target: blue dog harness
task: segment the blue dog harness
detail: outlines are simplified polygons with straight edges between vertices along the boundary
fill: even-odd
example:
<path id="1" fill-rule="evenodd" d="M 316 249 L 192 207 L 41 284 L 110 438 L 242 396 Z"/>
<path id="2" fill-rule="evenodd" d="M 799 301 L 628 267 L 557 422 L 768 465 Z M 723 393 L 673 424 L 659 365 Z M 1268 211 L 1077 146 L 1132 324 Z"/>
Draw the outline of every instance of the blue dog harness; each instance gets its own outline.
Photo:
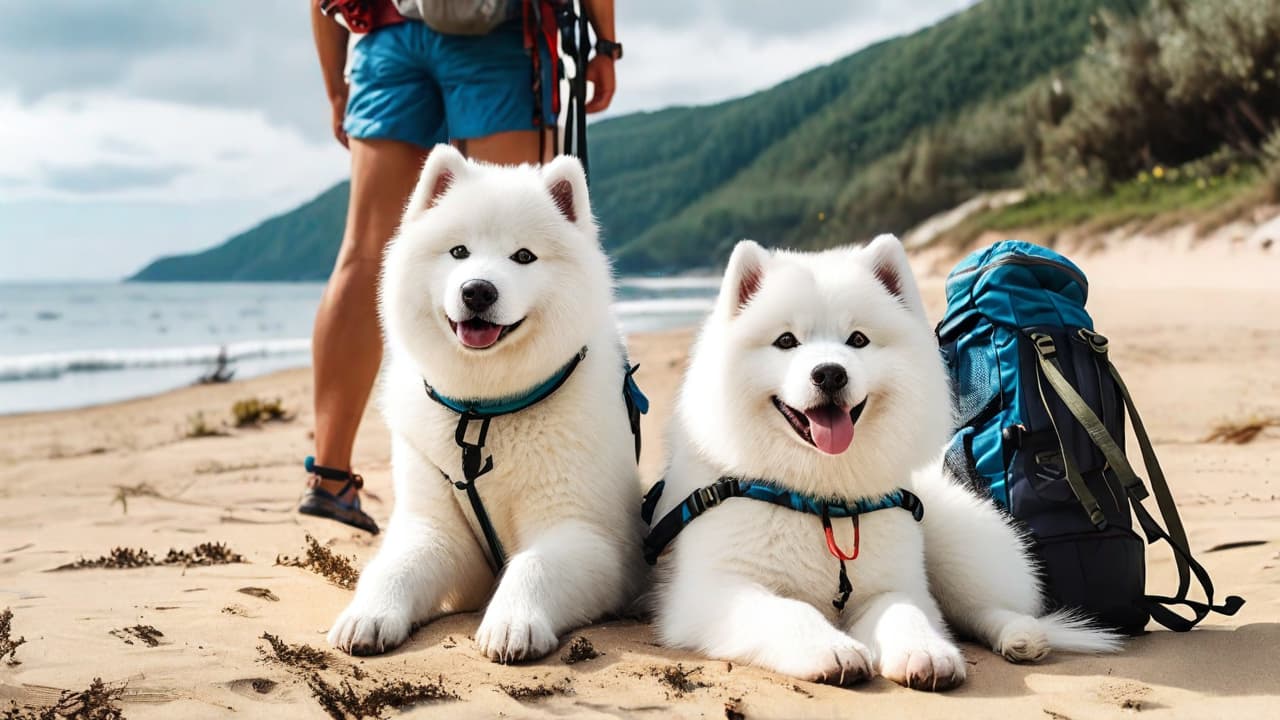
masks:
<path id="1" fill-rule="evenodd" d="M 766 502 L 796 511 L 821 516 L 829 552 L 840 562 L 839 590 L 832 604 L 838 611 L 843 609 L 852 591 L 845 562 L 858 558 L 860 540 L 859 517 L 863 514 L 889 508 L 901 508 L 908 511 L 917 523 L 923 519 L 924 507 L 919 497 L 904 489 L 898 489 L 880 497 L 860 499 L 850 502 L 816 498 L 780 488 L 768 481 L 727 476 L 710 485 L 697 489 L 653 525 L 652 519 L 666 482 L 660 480 L 646 494 L 641 511 L 642 519 L 653 527 L 643 543 L 645 561 L 654 566 L 659 556 L 683 529 L 703 513 L 729 499 L 739 497 Z M 854 549 L 847 555 L 835 542 L 831 522 L 832 518 L 851 518 L 855 532 Z"/>
<path id="2" fill-rule="evenodd" d="M 564 385 L 587 354 L 585 345 L 563 366 L 545 381 L 518 396 L 495 399 L 457 399 L 440 394 L 424 378 L 423 383 L 428 396 L 434 401 L 459 415 L 459 420 L 455 433 L 455 441 L 461 450 L 463 481 L 454 481 L 442 470 L 442 475 L 459 490 L 465 491 L 490 552 L 490 564 L 495 573 L 505 566 L 506 556 L 499 538 L 475 486 L 475 480 L 494 469 L 493 455 L 484 452 L 490 423 L 494 418 L 522 411 L 548 398 Z M 640 415 L 648 412 L 648 401 L 635 382 L 633 375 L 639 366 L 631 366 L 624 356 L 624 381 L 623 394 L 634 439 L 637 462 L 641 448 Z M 473 424 L 478 425 L 475 434 L 469 432 Z"/>

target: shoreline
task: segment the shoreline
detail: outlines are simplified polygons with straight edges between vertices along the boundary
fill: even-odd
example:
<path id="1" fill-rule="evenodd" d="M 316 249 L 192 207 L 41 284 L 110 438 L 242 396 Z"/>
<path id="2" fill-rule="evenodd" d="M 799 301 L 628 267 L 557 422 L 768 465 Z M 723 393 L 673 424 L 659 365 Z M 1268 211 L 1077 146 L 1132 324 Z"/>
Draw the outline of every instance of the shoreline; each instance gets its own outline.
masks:
<path id="1" fill-rule="evenodd" d="M 0 420 L 16 418 L 33 417 L 62 412 L 76 412 L 110 407 L 138 401 L 157 399 L 172 393 L 179 393 L 190 389 L 211 386 L 223 386 L 234 387 L 239 383 L 275 376 L 285 376 L 311 370 L 312 365 L 309 352 L 304 359 L 300 358 L 297 363 L 282 367 L 272 365 L 264 370 L 242 374 L 237 366 L 238 361 L 231 363 L 228 368 L 237 372 L 228 382 L 214 383 L 202 383 L 197 380 L 183 384 L 115 399 L 108 399 L 81 405 L 8 411 L 0 410 Z M 155 368 L 141 367 L 79 371 L 74 376 L 84 379 L 96 377 L 109 380 L 114 373 L 153 372 Z M 640 331 L 626 336 L 629 342 L 631 338 L 639 338 L 642 343 L 647 336 L 691 332 L 696 329 L 697 324 L 673 326 L 665 329 Z M 191 371 L 197 376 L 210 369 L 209 365 L 190 364 L 177 366 Z M 10 383 L 15 386 L 28 381 L 20 380 L 0 380 L 0 390 Z M 177 368 L 164 368 L 170 370 Z"/>
<path id="2" fill-rule="evenodd" d="M 261 290 L 249 292 L 240 284 L 212 284 L 194 289 L 188 284 L 180 292 L 132 294 L 120 286 L 84 285 L 77 289 L 43 285 L 0 313 L 0 340 L 8 339 L 11 349 L 40 348 L 39 352 L 0 353 L 0 415 L 87 407 L 179 389 L 213 369 L 224 352 L 239 377 L 254 377 L 279 369 L 311 366 L 311 327 L 321 286 L 308 284 L 304 298 L 295 292 L 281 293 L 278 284 L 264 284 Z M 710 278 L 621 278 L 613 310 L 621 330 L 632 334 L 696 325 L 710 308 L 717 281 Z"/>

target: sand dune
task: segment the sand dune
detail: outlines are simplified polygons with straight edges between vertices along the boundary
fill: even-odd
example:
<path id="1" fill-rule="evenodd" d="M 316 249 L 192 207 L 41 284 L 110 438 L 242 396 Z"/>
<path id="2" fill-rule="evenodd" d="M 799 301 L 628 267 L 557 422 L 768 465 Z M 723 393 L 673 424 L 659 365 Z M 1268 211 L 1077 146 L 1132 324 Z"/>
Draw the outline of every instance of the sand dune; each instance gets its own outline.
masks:
<path id="1" fill-rule="evenodd" d="M 1013 666 L 974 645 L 964 646 L 970 665 L 969 683 L 948 695 L 917 694 L 878 679 L 851 691 L 826 687 L 660 648 L 645 624 L 618 619 L 580 630 L 600 656 L 567 664 L 567 646 L 541 662 L 510 667 L 489 663 L 472 646 L 478 615 L 453 616 L 418 630 L 405 646 L 383 657 L 355 660 L 327 650 L 323 635 L 350 593 L 306 569 L 275 564 L 277 556 L 303 554 L 308 532 L 339 555 L 368 559 L 377 541 L 342 526 L 294 514 L 311 427 L 309 371 L 292 371 L 223 386 L 191 388 L 153 398 L 84 410 L 0 418 L 0 609 L 12 608 L 16 666 L 0 661 L 0 706 L 49 704 L 64 690 L 82 690 L 96 677 L 122 689 L 121 706 L 129 718 L 326 717 L 316 689 L 337 705 L 369 699 L 369 691 L 387 681 L 408 681 L 389 694 L 434 698 L 409 710 L 410 715 L 461 717 L 739 717 L 908 717 L 1103 718 L 1127 715 L 1198 718 L 1275 716 L 1280 686 L 1280 429 L 1268 428 L 1246 445 L 1201 442 L 1217 422 L 1280 416 L 1280 266 L 1275 252 L 1223 252 L 1201 248 L 1161 254 L 1103 253 L 1078 258 L 1095 280 L 1091 308 L 1153 432 L 1195 548 L 1221 589 L 1249 601 L 1236 618 L 1214 618 L 1189 636 L 1154 630 L 1111 658 L 1058 655 L 1039 665 Z M 643 477 L 651 483 L 661 468 L 661 431 L 692 333 L 686 331 L 632 338 L 630 351 L 655 410 L 647 417 Z M 173 564 L 123 569 L 48 570 L 121 547 L 142 548 L 158 558 L 208 542 L 223 542 L 245 562 L 204 566 Z M 291 422 L 234 431 L 223 437 L 185 438 L 189 416 L 200 411 L 215 422 L 227 416 L 235 399 L 278 396 L 299 415 Z M 367 479 L 372 513 L 385 523 L 391 506 L 386 430 L 371 411 L 357 446 L 357 466 Z M 1157 548 L 1150 556 L 1151 589 L 1171 588 L 1173 563 Z M 294 664 L 282 662 L 263 634 L 326 651 L 313 659 L 281 647 Z M 941 280 L 932 276 L 923 285 L 935 318 L 942 306 Z"/>

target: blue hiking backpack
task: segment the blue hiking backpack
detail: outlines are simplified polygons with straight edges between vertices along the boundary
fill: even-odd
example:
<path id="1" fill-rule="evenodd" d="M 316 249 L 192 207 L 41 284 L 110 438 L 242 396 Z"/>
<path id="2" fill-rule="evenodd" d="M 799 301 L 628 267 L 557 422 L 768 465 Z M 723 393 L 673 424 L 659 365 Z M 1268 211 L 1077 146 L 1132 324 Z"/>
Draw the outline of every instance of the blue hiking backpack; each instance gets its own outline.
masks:
<path id="1" fill-rule="evenodd" d="M 969 255 L 951 273 L 946 282 L 947 310 L 936 331 L 952 383 L 958 427 L 947 450 L 945 464 L 954 477 L 990 497 L 1022 525 L 1031 539 L 1051 607 L 1079 607 L 1103 624 L 1128 633 L 1140 633 L 1151 618 L 1174 631 L 1188 631 L 1212 611 L 1233 616 L 1244 601 L 1232 595 L 1215 607 L 1212 582 L 1203 567 L 1192 557 L 1180 518 L 1144 427 L 1122 379 L 1108 358 L 1108 340 L 1096 332 L 1085 306 L 1089 286 L 1081 269 L 1053 250 L 1020 241 L 1004 241 Z M 1132 526 L 1134 516 L 1150 544 L 1162 539 L 1172 547 L 1179 576 L 1179 587 L 1172 597 L 1145 594 L 1145 547 Z M 1124 454 L 1126 409 L 1144 461 L 1148 479 L 1167 530 L 1141 504 L 1149 491 Z M 1206 602 L 1187 599 L 1192 575 L 1202 587 Z M 1172 610 L 1175 606 L 1191 611 L 1190 619 Z"/>

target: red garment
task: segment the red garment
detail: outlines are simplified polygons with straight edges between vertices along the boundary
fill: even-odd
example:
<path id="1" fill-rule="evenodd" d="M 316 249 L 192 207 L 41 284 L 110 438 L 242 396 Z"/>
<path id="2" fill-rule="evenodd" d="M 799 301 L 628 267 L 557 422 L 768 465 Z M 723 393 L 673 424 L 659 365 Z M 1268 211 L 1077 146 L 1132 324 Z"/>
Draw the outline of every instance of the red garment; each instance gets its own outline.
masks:
<path id="1" fill-rule="evenodd" d="M 544 74 L 541 67 L 544 58 L 538 48 L 538 38 L 539 34 L 551 59 L 550 72 L 545 74 L 550 78 L 551 102 L 551 113 L 558 116 L 560 112 L 560 96 L 558 64 L 556 60 L 559 30 L 556 17 L 554 3 L 547 0 L 532 0 L 539 4 L 542 27 L 536 27 L 536 22 L 531 2 L 522 2 L 525 50 L 530 53 L 533 62 L 534 76 L 533 88 L 536 97 L 542 97 L 542 85 Z M 535 115 L 535 124 L 542 124 L 542 114 L 539 110 Z"/>
<path id="2" fill-rule="evenodd" d="M 367 33 L 378 28 L 399 23 L 406 20 L 397 10 L 392 0 L 328 0 L 321 7 L 327 14 L 336 11 L 341 13 L 348 28 L 354 33 Z"/>

